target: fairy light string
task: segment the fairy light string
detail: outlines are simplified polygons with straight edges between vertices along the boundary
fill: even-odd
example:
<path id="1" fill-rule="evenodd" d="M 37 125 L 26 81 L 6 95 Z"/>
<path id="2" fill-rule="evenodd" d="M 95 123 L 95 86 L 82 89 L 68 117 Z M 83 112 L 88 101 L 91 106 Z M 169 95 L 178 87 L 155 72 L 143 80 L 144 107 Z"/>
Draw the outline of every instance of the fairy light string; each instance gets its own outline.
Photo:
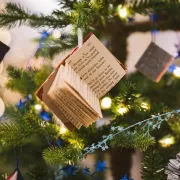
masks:
<path id="1" fill-rule="evenodd" d="M 111 129 L 112 132 L 116 131 L 118 132 L 113 133 L 108 134 L 110 135 L 103 135 L 102 138 L 103 140 L 98 142 L 97 144 L 93 143 L 90 147 L 87 147 L 83 150 L 85 151 L 84 156 L 86 156 L 86 155 L 94 152 L 95 150 L 100 149 L 103 151 L 109 149 L 107 142 L 111 140 L 118 135 L 123 132 L 128 131 L 127 134 L 128 133 L 132 133 L 129 131 L 128 130 L 132 128 L 137 126 L 141 126 L 144 125 L 143 129 L 147 127 L 147 131 L 146 133 L 149 137 L 150 135 L 150 128 L 155 129 L 159 129 L 161 126 L 162 122 L 163 122 L 170 119 L 172 115 L 178 114 L 180 113 L 180 109 L 176 110 L 174 110 L 170 112 L 165 113 L 160 115 L 154 116 L 156 115 L 152 115 L 152 117 L 136 123 L 125 128 L 124 128 L 120 126 L 115 126 L 117 127 L 112 126 Z"/>

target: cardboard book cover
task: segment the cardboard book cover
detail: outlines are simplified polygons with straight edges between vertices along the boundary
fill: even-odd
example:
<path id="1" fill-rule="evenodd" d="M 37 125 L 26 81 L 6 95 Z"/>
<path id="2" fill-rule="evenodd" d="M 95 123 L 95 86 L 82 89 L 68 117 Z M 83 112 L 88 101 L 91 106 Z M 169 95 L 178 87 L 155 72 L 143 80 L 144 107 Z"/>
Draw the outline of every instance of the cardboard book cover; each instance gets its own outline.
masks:
<path id="1" fill-rule="evenodd" d="M 47 95 L 52 85 L 59 70 L 60 66 L 64 66 L 67 62 L 74 70 L 90 88 L 93 88 L 94 92 L 97 93 L 97 97 L 99 98 L 104 95 L 108 91 L 113 88 L 126 73 L 124 66 L 116 59 L 91 32 L 84 41 L 83 45 L 80 49 L 77 47 L 60 63 L 47 79 L 36 92 L 37 97 L 48 106 L 48 107 L 62 122 L 69 130 L 73 130 L 76 126 L 66 119 L 69 119 L 65 117 L 56 103 L 52 101 L 52 99 Z M 103 83 L 107 83 L 105 87 Z M 99 87 L 95 87 L 96 84 Z"/>
<path id="2" fill-rule="evenodd" d="M 158 82 L 160 81 L 162 77 L 165 73 L 172 62 L 173 61 L 173 57 L 168 53 L 154 43 L 152 42 L 146 50 L 138 62 L 135 66 L 139 72 L 140 72 L 147 77 L 152 80 Z"/>

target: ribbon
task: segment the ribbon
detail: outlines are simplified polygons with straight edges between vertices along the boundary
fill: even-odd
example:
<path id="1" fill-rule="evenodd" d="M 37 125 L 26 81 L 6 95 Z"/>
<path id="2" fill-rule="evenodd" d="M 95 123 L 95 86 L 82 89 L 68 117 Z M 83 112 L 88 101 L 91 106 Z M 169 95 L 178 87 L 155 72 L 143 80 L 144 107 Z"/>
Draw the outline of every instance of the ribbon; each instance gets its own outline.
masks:
<path id="1" fill-rule="evenodd" d="M 83 33 L 81 28 L 78 28 L 78 48 L 80 49 L 82 47 L 83 43 Z"/>

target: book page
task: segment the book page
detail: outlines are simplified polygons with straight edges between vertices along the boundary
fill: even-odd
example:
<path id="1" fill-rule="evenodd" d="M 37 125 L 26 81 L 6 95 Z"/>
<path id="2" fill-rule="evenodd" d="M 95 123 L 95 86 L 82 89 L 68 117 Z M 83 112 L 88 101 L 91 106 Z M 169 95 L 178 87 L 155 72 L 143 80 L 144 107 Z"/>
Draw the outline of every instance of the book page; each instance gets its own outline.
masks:
<path id="1" fill-rule="evenodd" d="M 58 71 L 54 81 L 49 91 L 48 90 L 48 95 L 51 99 L 57 106 L 58 107 L 58 111 L 62 112 L 60 113 L 61 115 L 60 119 L 63 118 L 63 120 L 69 121 L 74 124 L 77 128 L 80 128 L 82 124 L 81 122 L 77 122 L 73 114 L 69 112 L 69 109 L 68 108 L 64 106 L 63 102 L 63 98 L 60 98 L 58 97 L 56 91 L 57 93 L 58 84 L 59 86 L 59 81 L 60 81 L 64 71 L 64 66 L 60 66 L 59 71 Z"/>
<path id="2" fill-rule="evenodd" d="M 83 80 L 81 80 L 80 76 L 72 69 L 70 65 L 66 64 L 65 66 L 64 77 L 65 81 L 76 90 L 76 91 L 86 102 L 92 109 L 99 114 L 99 117 L 102 117 L 102 114 L 100 106 L 99 99 L 96 95 Z"/>
<path id="3" fill-rule="evenodd" d="M 77 108 L 71 104 L 70 103 L 68 100 L 67 96 L 61 93 L 61 91 L 57 90 L 56 90 L 55 94 L 56 102 L 59 104 L 61 104 L 60 109 L 64 109 L 64 111 L 66 114 L 66 115 L 69 119 L 74 125 L 75 126 L 78 128 L 79 128 L 83 125 L 82 121 L 82 117 L 80 116 L 78 112 L 79 112 Z"/>
<path id="4" fill-rule="evenodd" d="M 83 45 L 80 49 L 74 52 L 70 57 L 66 59 L 66 63 L 68 63 L 72 68 L 80 77 L 91 89 L 97 96 L 99 98 L 101 97 L 111 90 L 119 81 L 126 73 L 126 72 L 117 60 L 107 49 L 96 37 L 95 35 L 92 35 Z"/>
<path id="5" fill-rule="evenodd" d="M 78 77 L 76 73 L 72 70 L 74 73 L 68 70 L 72 69 L 73 68 L 68 69 L 62 65 L 61 65 L 54 81 L 48 93 L 48 96 L 56 103 L 58 107 L 67 119 L 71 122 L 78 128 L 82 125 L 86 126 L 87 127 L 95 121 L 101 117 L 101 111 L 99 112 L 100 106 L 99 104 L 99 100 L 94 94 L 94 98 L 96 98 L 96 104 L 99 108 L 92 108 L 92 106 L 85 101 L 87 100 L 83 98 L 82 93 L 87 94 L 87 90 L 88 88 L 86 84 L 82 82 L 81 81 L 80 77 Z M 90 98 L 95 101 L 92 97 Z M 97 111 L 96 109 L 98 109 L 98 113 Z M 67 83 L 69 82 L 70 84 Z"/>
<path id="6" fill-rule="evenodd" d="M 63 103 L 67 103 L 64 105 L 68 106 L 69 110 L 73 110 L 72 111 L 77 118 L 79 122 L 80 120 L 86 128 L 87 127 L 93 123 L 93 122 L 99 118 L 97 114 L 96 112 L 96 114 L 90 110 L 87 106 L 83 106 L 85 105 L 75 97 L 77 96 L 74 96 L 74 94 L 73 90 L 69 87 L 70 88 L 64 87 L 65 88 L 61 89 L 61 92 L 63 96 L 66 96 L 66 98 Z"/>

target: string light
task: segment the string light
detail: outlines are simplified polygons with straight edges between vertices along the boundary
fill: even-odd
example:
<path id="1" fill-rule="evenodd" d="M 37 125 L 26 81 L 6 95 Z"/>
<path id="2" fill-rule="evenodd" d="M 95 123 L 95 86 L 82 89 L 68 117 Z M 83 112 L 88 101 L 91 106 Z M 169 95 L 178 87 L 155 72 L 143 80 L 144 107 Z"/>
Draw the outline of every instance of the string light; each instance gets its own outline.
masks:
<path id="1" fill-rule="evenodd" d="M 121 18 L 126 18 L 128 14 L 127 8 L 122 6 L 123 5 L 119 5 L 118 8 L 118 13 Z"/>
<path id="2" fill-rule="evenodd" d="M 110 97 L 104 97 L 101 101 L 101 108 L 104 109 L 110 109 L 112 104 L 112 101 Z"/>
<path id="3" fill-rule="evenodd" d="M 121 115 L 123 115 L 127 113 L 128 112 L 128 108 L 122 105 L 121 104 L 117 110 L 117 112 Z"/>
<path id="4" fill-rule="evenodd" d="M 173 72 L 174 76 L 179 77 L 180 77 L 180 67 L 176 67 Z"/>
<path id="5" fill-rule="evenodd" d="M 65 134 L 67 131 L 67 129 L 63 126 L 61 126 L 60 129 L 60 134 Z"/>
<path id="6" fill-rule="evenodd" d="M 35 108 L 37 111 L 41 111 L 42 110 L 42 106 L 40 104 L 36 104 L 35 107 Z"/>
<path id="7" fill-rule="evenodd" d="M 173 136 L 166 136 L 166 137 L 160 140 L 159 139 L 159 143 L 160 143 L 162 147 L 168 147 L 174 144 L 175 142 L 175 140 Z"/>
<path id="8" fill-rule="evenodd" d="M 55 29 L 54 31 L 53 29 L 52 36 L 54 39 L 59 39 L 61 36 L 61 32 L 60 31 Z"/>
<path id="9" fill-rule="evenodd" d="M 150 105 L 148 103 L 144 102 L 142 103 L 141 104 L 141 108 L 145 109 L 146 110 L 150 109 Z"/>

